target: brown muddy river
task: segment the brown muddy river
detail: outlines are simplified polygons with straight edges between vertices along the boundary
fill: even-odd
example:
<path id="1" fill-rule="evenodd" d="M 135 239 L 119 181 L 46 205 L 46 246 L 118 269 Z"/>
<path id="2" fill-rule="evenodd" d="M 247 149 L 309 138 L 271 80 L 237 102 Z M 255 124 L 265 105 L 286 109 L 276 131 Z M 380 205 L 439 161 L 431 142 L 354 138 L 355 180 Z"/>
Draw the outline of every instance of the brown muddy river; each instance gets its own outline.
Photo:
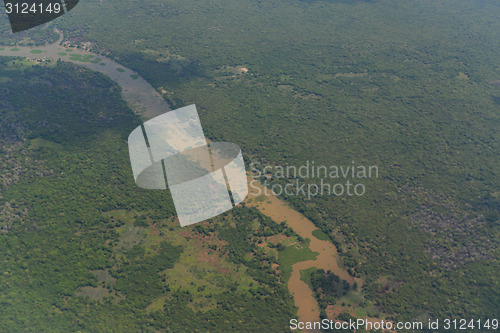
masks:
<path id="1" fill-rule="evenodd" d="M 147 120 L 170 110 L 169 106 L 157 91 L 137 73 L 104 56 L 73 48 L 62 47 L 60 43 L 63 37 L 60 32 L 60 39 L 55 43 L 42 46 L 31 47 L 23 46 L 0 46 L 0 56 L 16 56 L 43 61 L 49 59 L 71 62 L 105 74 L 121 86 L 123 97 L 133 111 L 141 116 L 143 120 Z M 293 297 L 298 310 L 298 320 L 306 322 L 319 321 L 319 307 L 308 285 L 300 279 L 300 271 L 313 267 L 326 270 L 330 270 L 343 279 L 352 284 L 354 280 L 338 263 L 338 255 L 337 250 L 333 244 L 327 241 L 320 240 L 312 235 L 313 230 L 318 229 L 313 223 L 286 203 L 270 193 L 265 201 L 258 202 L 254 200 L 247 205 L 255 207 L 261 212 L 278 223 L 285 221 L 298 234 L 305 239 L 310 239 L 309 248 L 318 254 L 315 260 L 302 261 L 293 265 L 291 276 L 287 284 L 289 290 Z M 259 187 L 261 193 L 265 193 L 263 185 L 249 177 L 253 184 L 254 189 L 250 188 L 249 198 L 256 198 Z M 85 61 L 75 60 L 79 57 L 87 57 Z"/>
<path id="2" fill-rule="evenodd" d="M 277 197 L 268 189 L 267 192 L 264 186 L 249 176 L 249 183 L 252 182 L 250 188 L 249 199 L 253 199 L 262 194 L 266 194 L 266 200 L 260 201 L 252 200 L 247 205 L 257 208 L 260 212 L 269 217 L 278 223 L 284 221 L 298 234 L 305 239 L 310 239 L 309 248 L 313 251 L 319 253 L 315 260 L 310 260 L 299 262 L 293 265 L 291 276 L 288 282 L 288 288 L 293 297 L 298 310 L 298 320 L 306 322 L 320 321 L 318 304 L 313 295 L 312 291 L 306 283 L 300 279 L 300 271 L 313 267 L 326 270 L 330 270 L 343 279 L 347 281 L 352 285 L 354 282 L 353 278 L 342 268 L 338 264 L 338 255 L 336 247 L 331 242 L 320 240 L 311 233 L 318 229 L 314 224 L 303 215 L 289 206 L 288 204 Z"/>

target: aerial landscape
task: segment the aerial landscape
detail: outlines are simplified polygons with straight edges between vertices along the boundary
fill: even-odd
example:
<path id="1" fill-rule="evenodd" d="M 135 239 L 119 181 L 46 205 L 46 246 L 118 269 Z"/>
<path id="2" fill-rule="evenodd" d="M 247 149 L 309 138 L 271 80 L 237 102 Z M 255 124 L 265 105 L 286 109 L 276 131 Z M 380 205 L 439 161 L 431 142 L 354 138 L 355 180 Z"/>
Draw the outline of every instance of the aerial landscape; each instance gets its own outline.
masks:
<path id="1" fill-rule="evenodd" d="M 84 0 L 66 3 L 72 10 L 16 33 L 5 12 L 0 20 L 0 332 L 496 332 L 500 315 L 500 167 L 500 2 L 493 0 L 418 1 L 400 0 Z M 249 192 L 245 200 L 218 216 L 187 226 L 179 225 L 179 206 L 170 190 L 150 190 L 137 186 L 131 167 L 129 133 L 160 114 L 195 104 L 207 143 L 228 142 L 238 145 L 244 159 Z M 224 179 L 234 203 L 225 168 Z"/>

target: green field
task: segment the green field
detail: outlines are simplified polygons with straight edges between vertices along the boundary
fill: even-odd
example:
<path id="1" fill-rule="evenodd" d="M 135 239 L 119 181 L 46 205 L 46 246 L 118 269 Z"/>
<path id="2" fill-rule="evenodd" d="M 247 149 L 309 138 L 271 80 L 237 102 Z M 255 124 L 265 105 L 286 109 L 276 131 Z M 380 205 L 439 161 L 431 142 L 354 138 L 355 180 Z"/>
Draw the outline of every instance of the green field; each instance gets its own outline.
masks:
<path id="1" fill-rule="evenodd" d="M 83 62 L 90 62 L 93 57 L 94 59 L 94 56 L 92 55 L 87 55 L 89 54 L 84 55 L 76 54 L 71 54 L 70 56 L 70 60 L 74 61 Z"/>
<path id="2" fill-rule="evenodd" d="M 320 230 L 318 228 L 316 231 L 315 229 L 312 233 L 313 236 L 320 240 L 326 241 L 330 241 L 330 237 L 326 234 Z"/>
<path id="3" fill-rule="evenodd" d="M 291 273 L 293 264 L 303 261 L 310 260 L 314 260 L 318 254 L 318 253 L 310 250 L 307 246 L 300 246 L 292 245 L 279 252 L 279 257 L 280 269 L 283 271 L 282 275 L 283 281 L 288 281 Z"/>

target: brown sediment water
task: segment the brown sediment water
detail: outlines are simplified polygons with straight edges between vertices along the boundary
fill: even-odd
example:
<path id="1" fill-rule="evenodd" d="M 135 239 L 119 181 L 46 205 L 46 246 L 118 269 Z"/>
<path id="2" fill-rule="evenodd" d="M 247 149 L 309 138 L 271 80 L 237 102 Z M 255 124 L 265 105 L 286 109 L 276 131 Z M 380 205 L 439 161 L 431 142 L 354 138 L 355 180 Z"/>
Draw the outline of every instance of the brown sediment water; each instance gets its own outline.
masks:
<path id="1" fill-rule="evenodd" d="M 248 199 L 254 200 L 247 200 L 247 205 L 255 208 L 278 223 L 285 221 L 287 225 L 291 228 L 304 239 L 310 239 L 309 248 L 313 251 L 318 253 L 316 259 L 299 262 L 293 265 L 291 276 L 287 283 L 288 288 L 293 297 L 298 310 L 298 319 L 302 322 L 318 322 L 320 313 L 318 304 L 313 295 L 312 291 L 306 283 L 300 279 L 300 271 L 315 267 L 319 269 L 329 270 L 352 285 L 356 281 L 338 264 L 338 253 L 336 247 L 328 241 L 320 240 L 311 233 L 318 229 L 310 220 L 273 194 L 271 190 L 267 188 L 251 177 L 248 177 L 249 183 L 249 194 Z M 257 201 L 255 198 L 264 195 L 267 199 Z"/>

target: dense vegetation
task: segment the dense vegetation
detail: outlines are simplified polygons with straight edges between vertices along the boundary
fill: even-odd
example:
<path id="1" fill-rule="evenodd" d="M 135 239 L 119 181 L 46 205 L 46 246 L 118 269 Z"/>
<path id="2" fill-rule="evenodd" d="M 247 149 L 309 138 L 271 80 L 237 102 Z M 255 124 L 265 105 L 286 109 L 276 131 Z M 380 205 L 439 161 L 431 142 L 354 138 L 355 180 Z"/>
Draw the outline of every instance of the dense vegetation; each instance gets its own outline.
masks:
<path id="1" fill-rule="evenodd" d="M 326 165 L 378 165 L 381 173 L 380 178 L 363 180 L 368 192 L 362 197 L 316 197 L 312 200 L 296 197 L 287 198 L 342 247 L 344 261 L 352 272 L 365 280 L 366 297 L 381 310 L 400 318 L 451 317 L 485 318 L 497 316 L 500 308 L 498 250 L 499 228 L 498 165 L 499 91 L 500 69 L 498 62 L 500 31 L 499 4 L 494 0 L 421 2 L 407 1 L 225 1 L 215 4 L 210 1 L 111 1 L 88 3 L 64 22 L 70 38 L 94 41 L 97 49 L 112 53 L 155 85 L 168 91 L 165 95 L 177 106 L 195 102 L 200 106 L 205 130 L 211 137 L 239 143 L 250 160 L 279 165 L 302 165 L 307 160 Z M 398 286 L 384 293 L 386 280 Z M 134 30 L 124 26 L 134 22 Z"/>
<path id="2" fill-rule="evenodd" d="M 302 271 L 301 277 L 311 288 L 322 312 L 321 318 L 327 318 L 325 310 L 330 305 L 334 305 L 344 296 L 346 296 L 351 287 L 348 282 L 340 278 L 331 271 L 325 271 L 322 269 L 317 269 L 313 268 L 306 271 Z M 356 289 L 357 285 L 353 287 Z"/>
<path id="3" fill-rule="evenodd" d="M 278 263 L 275 248 L 256 245 L 275 235 L 283 235 L 288 241 L 287 246 L 298 241 L 291 230 L 265 218 L 254 209 L 240 208 L 194 229 L 181 228 L 174 218 L 173 204 L 167 191 L 148 191 L 138 188 L 131 177 L 126 140 L 129 133 L 140 122 L 120 98 L 118 86 L 102 75 L 67 64 L 53 62 L 40 66 L 26 60 L 1 58 L 0 67 L 2 107 L 0 111 L 0 167 L 2 171 L 0 186 L 0 311 L 1 332 L 108 332 L 169 331 L 220 330 L 228 332 L 265 331 L 285 332 L 288 319 L 294 316 L 295 308 L 284 284 L 279 282 L 281 272 L 271 263 Z"/>
<path id="4" fill-rule="evenodd" d="M 500 100 L 500 44 L 500 4 L 494 0 L 425 1 L 393 0 L 369 1 L 279 1 L 226 0 L 215 3 L 207 0 L 134 1 L 107 0 L 86 2 L 56 22 L 73 41 L 92 41 L 97 51 L 111 53 L 126 65 L 137 71 L 155 86 L 166 90 L 165 96 L 175 107 L 197 102 L 205 131 L 213 139 L 239 143 L 249 160 L 278 165 L 302 165 L 308 160 L 320 165 L 377 165 L 380 169 L 380 178 L 363 180 L 368 192 L 362 197 L 292 197 L 286 198 L 312 220 L 340 247 L 345 265 L 363 281 L 364 303 L 400 319 L 429 318 L 495 318 L 500 308 L 499 223 L 498 137 Z M 163 201 L 114 200 L 114 191 L 84 193 L 71 205 L 78 207 L 84 195 L 94 195 L 102 209 L 130 208 L 143 209 Z M 53 198 L 48 208 L 68 214 L 65 204 Z M 251 251 L 246 243 L 231 243 L 240 251 Z M 98 166 L 103 157 L 97 154 L 88 159 Z M 12 203 L 11 216 L 23 216 Z M 51 186 L 43 183 L 44 193 L 38 194 L 42 200 Z M 35 172 L 44 165 L 34 164 L 28 172 Z M 141 197 L 147 198 L 154 194 L 141 192 Z M 29 192 L 26 184 L 18 193 Z M 114 181 L 118 179 L 101 171 Z"/>

